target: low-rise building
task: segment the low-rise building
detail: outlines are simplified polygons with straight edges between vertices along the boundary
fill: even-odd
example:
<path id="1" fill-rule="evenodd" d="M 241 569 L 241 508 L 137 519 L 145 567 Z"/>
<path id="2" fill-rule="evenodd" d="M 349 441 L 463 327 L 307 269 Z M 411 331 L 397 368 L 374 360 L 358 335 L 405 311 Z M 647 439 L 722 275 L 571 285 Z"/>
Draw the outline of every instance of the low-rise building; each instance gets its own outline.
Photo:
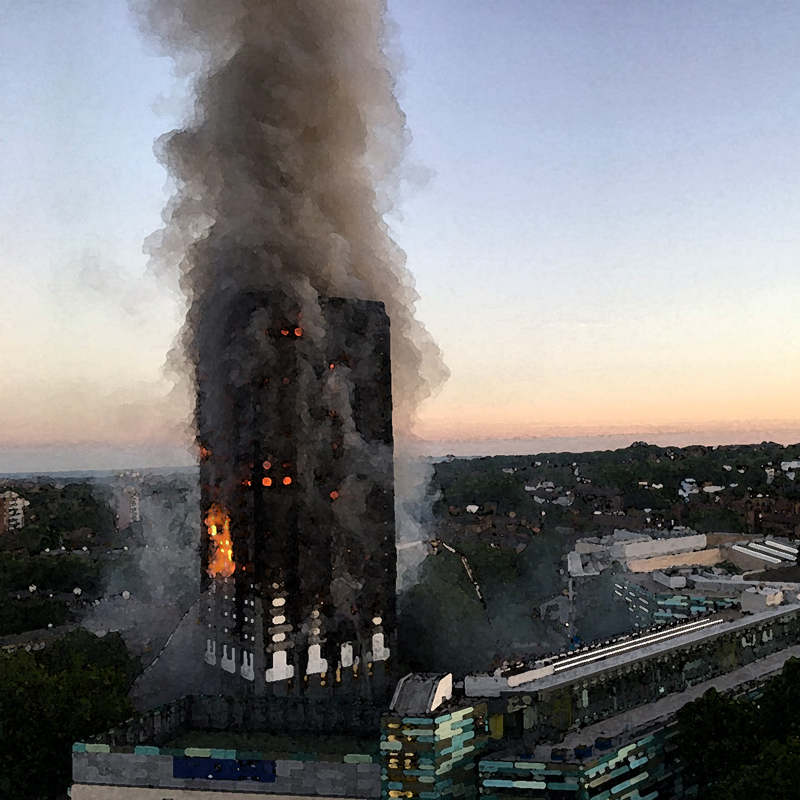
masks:
<path id="1" fill-rule="evenodd" d="M 697 699 L 710 689 L 740 695 L 755 696 L 761 691 L 764 681 L 780 671 L 787 659 L 798 656 L 800 646 L 795 645 L 717 677 L 662 695 L 646 705 L 623 708 L 611 717 L 573 726 L 559 739 L 546 744 L 524 735 L 521 741 L 507 743 L 506 748 L 485 756 L 479 761 L 479 783 L 483 800 L 639 800 L 678 800 L 694 791 L 685 778 L 675 742 L 677 730 L 677 713 L 685 704 Z"/>
<path id="2" fill-rule="evenodd" d="M 687 588 L 687 579 L 685 575 L 678 574 L 670 575 L 658 571 L 651 574 L 632 574 L 620 575 L 614 585 L 614 594 L 625 602 L 631 614 L 639 627 L 644 628 L 669 622 L 683 620 L 728 609 L 741 607 L 738 591 L 695 590 Z"/>
<path id="3" fill-rule="evenodd" d="M 780 589 L 774 587 L 764 586 L 750 586 L 741 594 L 740 599 L 742 610 L 750 612 L 759 612 L 783 604 L 785 597 L 784 592 Z"/>
<path id="4" fill-rule="evenodd" d="M 611 536 L 589 537 L 577 541 L 574 551 L 568 554 L 568 568 L 570 575 L 576 577 L 596 575 L 616 562 L 621 564 L 630 572 L 650 573 L 681 566 L 712 565 L 724 560 L 723 551 L 718 547 L 709 546 L 708 536 L 690 531 L 668 534 L 662 531 L 634 532 L 617 528 Z"/>
<path id="5" fill-rule="evenodd" d="M 477 758 L 489 740 L 489 727 L 486 702 L 453 697 L 452 674 L 417 675 L 411 674 L 399 682 L 392 701 L 390 714 L 382 719 L 380 746 L 383 756 L 381 797 L 385 799 L 415 797 L 424 800 L 453 797 L 474 797 L 477 793 Z"/>
<path id="6" fill-rule="evenodd" d="M 532 752 L 520 752 L 519 748 L 505 754 L 482 759 L 479 765 L 481 797 L 485 800 L 590 800 L 651 800 L 683 797 L 684 787 L 683 768 L 676 756 L 674 740 L 677 730 L 673 724 L 653 732 L 616 738 L 598 737 L 592 741 L 583 736 L 581 742 L 561 743 L 557 748 L 541 747 Z"/>
<path id="7" fill-rule="evenodd" d="M 141 513 L 140 506 L 141 498 L 139 490 L 135 486 L 127 485 L 129 486 L 119 487 L 115 490 L 113 498 L 113 508 L 115 516 L 116 528 L 119 531 L 125 530 L 131 526 L 131 524 L 140 522 L 141 518 Z"/>
<path id="8" fill-rule="evenodd" d="M 381 788 L 381 760 L 377 730 L 378 715 L 370 705 L 304 702 L 300 699 L 243 704 L 232 698 L 189 696 L 153 710 L 107 732 L 74 744 L 72 800 L 173 800 L 204 800 L 246 795 L 265 796 L 290 795 L 320 798 L 378 799 Z"/>

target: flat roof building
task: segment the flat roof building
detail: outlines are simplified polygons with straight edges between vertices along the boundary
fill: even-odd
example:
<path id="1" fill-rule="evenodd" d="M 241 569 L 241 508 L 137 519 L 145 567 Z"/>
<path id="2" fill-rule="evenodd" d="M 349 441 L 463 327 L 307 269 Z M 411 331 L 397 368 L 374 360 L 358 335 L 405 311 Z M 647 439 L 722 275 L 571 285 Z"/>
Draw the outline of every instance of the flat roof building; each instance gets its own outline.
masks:
<path id="1" fill-rule="evenodd" d="M 189 696 L 155 709 L 109 731 L 73 745 L 73 773 L 72 800 L 143 800 L 185 797 L 200 800 L 245 794 L 351 798 L 380 798 L 381 774 L 377 711 L 371 705 L 355 702 L 337 703 L 269 697 L 254 701 L 217 697 Z M 310 727 L 323 732 L 312 735 L 305 732 Z"/>

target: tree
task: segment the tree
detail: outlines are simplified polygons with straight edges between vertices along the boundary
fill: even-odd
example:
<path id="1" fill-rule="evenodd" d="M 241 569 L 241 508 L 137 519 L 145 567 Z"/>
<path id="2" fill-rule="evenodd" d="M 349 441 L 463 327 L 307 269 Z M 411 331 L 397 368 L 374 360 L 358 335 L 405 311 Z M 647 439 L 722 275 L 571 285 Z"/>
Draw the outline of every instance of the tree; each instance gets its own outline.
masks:
<path id="1" fill-rule="evenodd" d="M 774 677 L 766 684 L 764 693 L 758 701 L 760 709 L 762 737 L 766 739 L 786 740 L 789 736 L 800 736 L 800 659 L 792 657 L 785 662 L 781 674 Z"/>
<path id="2" fill-rule="evenodd" d="M 131 716 L 135 709 L 125 695 L 129 686 L 132 665 L 120 648 L 121 642 L 111 638 L 106 642 L 84 631 L 55 643 L 37 654 L 19 650 L 0 657 L 0 795 L 18 800 L 51 800 L 64 794 L 71 778 L 71 747 L 75 741 L 103 731 Z"/>
<path id="3" fill-rule="evenodd" d="M 763 747 L 754 764 L 740 767 L 715 787 L 709 796 L 709 800 L 800 800 L 800 743 L 795 737 L 786 744 L 770 741 Z"/>
<path id="4" fill-rule="evenodd" d="M 495 636 L 486 614 L 466 573 L 461 558 L 443 549 L 436 555 L 429 556 L 421 567 L 417 583 L 399 596 L 399 649 L 405 670 L 434 670 L 461 672 L 485 668 L 495 654 L 496 646 Z"/>
<path id="5" fill-rule="evenodd" d="M 678 713 L 678 745 L 681 759 L 685 765 L 687 778 L 700 786 L 702 797 L 711 800 L 800 800 L 797 776 L 800 772 L 800 723 L 800 660 L 792 658 L 785 663 L 781 674 L 767 681 L 761 696 L 755 700 L 739 699 L 721 695 L 712 688 L 699 699 L 683 707 Z"/>
<path id="6" fill-rule="evenodd" d="M 0 589 L 0 636 L 15 635 L 30 631 L 44 629 L 51 625 L 56 627 L 69 622 L 71 616 L 67 607 L 61 602 L 47 598 L 38 597 L 22 601 L 18 601 Z"/>
<path id="7" fill-rule="evenodd" d="M 711 786 L 725 779 L 730 773 L 754 761 L 760 747 L 758 710 L 752 703 L 722 695 L 712 688 L 700 698 L 684 706 L 678 713 L 678 731 L 677 742 L 688 779 L 697 783 L 701 788 Z"/>

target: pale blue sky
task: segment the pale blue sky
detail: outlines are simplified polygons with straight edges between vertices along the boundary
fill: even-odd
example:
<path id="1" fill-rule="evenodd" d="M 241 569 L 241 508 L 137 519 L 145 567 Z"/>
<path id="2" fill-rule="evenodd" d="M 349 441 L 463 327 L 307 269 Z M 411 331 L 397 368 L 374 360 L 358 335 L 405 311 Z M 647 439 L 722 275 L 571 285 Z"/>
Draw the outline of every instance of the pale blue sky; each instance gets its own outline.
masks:
<path id="1" fill-rule="evenodd" d="M 534 435 L 538 433 L 694 427 L 796 419 L 800 358 L 792 325 L 800 297 L 800 147 L 800 5 L 787 2 L 508 0 L 390 0 L 406 67 L 398 84 L 413 136 L 409 174 L 432 173 L 425 187 L 407 187 L 400 220 L 392 222 L 420 292 L 419 314 L 443 349 L 453 377 L 441 394 L 422 409 L 420 432 L 429 438 Z M 168 60 L 149 54 L 120 0 L 0 0 L 0 175 L 0 271 L 5 299 L 0 331 L 6 365 L 0 382 L 0 447 L 119 440 L 133 446 L 162 443 L 169 405 L 157 400 L 159 371 L 180 322 L 180 305 L 167 283 L 147 274 L 142 240 L 158 226 L 166 179 L 152 152 L 153 140 L 179 123 L 186 103 Z"/>

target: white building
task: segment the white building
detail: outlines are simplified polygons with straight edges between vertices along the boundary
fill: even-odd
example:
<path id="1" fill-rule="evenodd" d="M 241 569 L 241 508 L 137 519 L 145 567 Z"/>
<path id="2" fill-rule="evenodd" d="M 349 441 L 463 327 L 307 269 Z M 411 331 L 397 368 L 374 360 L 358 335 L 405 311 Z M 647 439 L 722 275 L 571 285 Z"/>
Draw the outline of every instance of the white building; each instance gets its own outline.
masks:
<path id="1" fill-rule="evenodd" d="M 7 531 L 18 530 L 24 528 L 24 508 L 31 504 L 24 498 L 12 491 L 6 491 L 0 495 L 0 533 L 4 533 Z"/>
<path id="2" fill-rule="evenodd" d="M 140 492 L 133 486 L 128 486 L 123 488 L 119 488 L 115 491 L 114 500 L 114 506 L 117 530 L 124 530 L 132 524 L 141 520 L 140 501 Z"/>

